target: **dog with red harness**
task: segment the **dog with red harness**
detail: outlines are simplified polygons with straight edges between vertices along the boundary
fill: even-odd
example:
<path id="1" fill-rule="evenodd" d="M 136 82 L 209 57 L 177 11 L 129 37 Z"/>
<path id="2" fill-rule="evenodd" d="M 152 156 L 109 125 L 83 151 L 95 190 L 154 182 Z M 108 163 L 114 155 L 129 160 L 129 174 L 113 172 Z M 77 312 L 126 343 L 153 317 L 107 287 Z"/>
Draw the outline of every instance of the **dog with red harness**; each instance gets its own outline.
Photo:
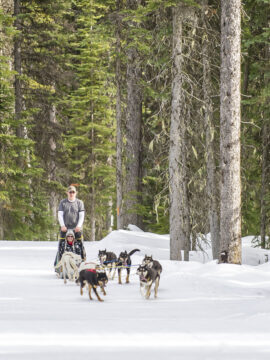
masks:
<path id="1" fill-rule="evenodd" d="M 91 300 L 93 300 L 91 293 L 92 288 L 96 296 L 99 301 L 105 301 L 100 298 L 100 297 L 97 291 L 97 289 L 98 285 L 101 289 L 104 295 L 106 295 L 105 288 L 106 285 L 108 281 L 108 278 L 105 271 L 103 270 L 95 269 L 91 268 L 87 268 L 80 271 L 78 280 L 77 281 L 80 285 L 80 292 L 82 296 L 83 294 L 83 289 L 87 284 L 88 288 L 89 298 Z"/>

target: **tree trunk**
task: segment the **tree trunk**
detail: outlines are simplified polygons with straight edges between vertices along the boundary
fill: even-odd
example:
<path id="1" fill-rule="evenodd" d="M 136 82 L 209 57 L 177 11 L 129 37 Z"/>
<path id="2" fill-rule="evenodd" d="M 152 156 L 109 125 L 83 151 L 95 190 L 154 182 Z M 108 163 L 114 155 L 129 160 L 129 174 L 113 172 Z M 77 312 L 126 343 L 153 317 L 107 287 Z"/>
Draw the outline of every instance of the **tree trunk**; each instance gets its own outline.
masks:
<path id="1" fill-rule="evenodd" d="M 109 233 L 112 231 L 113 221 L 112 209 L 113 205 L 113 199 L 111 194 L 108 201 L 107 215 L 106 218 L 107 218 L 106 225 L 106 229 L 108 232 Z M 112 168 L 113 164 L 112 163 L 113 161 L 112 156 L 109 156 L 107 160 L 107 162 L 108 166 Z"/>
<path id="2" fill-rule="evenodd" d="M 0 204 L 0 240 L 4 240 L 5 223 L 4 219 L 5 213 L 5 211 L 3 207 L 5 202 L 1 201 Z M 2 45 L 0 49 L 0 56 L 5 56 L 10 58 L 11 60 L 12 56 L 13 48 L 12 44 L 8 43 L 6 41 L 1 44 Z M 12 12 L 13 8 L 13 0 L 7 0 L 5 1 L 0 1 L 0 9 L 3 10 L 4 14 L 8 14 Z M 4 167 L 5 165 L 5 152 L 6 150 L 4 144 L 2 143 L 0 148 L 1 154 L 1 166 Z M 12 70 L 12 64 L 10 64 L 10 70 Z"/>
<path id="3" fill-rule="evenodd" d="M 241 0 L 223 0 L 221 3 L 221 67 L 220 90 L 220 155 L 221 177 L 221 186 L 220 233 L 221 237 L 220 250 L 220 261 L 237 264 L 241 264 L 241 190 L 240 167 L 240 61 L 241 48 L 240 46 L 241 24 Z"/>
<path id="4" fill-rule="evenodd" d="M 139 85 L 139 81 L 141 77 L 141 71 L 139 63 L 139 55 L 135 47 L 130 46 L 127 51 L 127 107 L 126 111 L 127 115 L 126 124 L 126 167 L 125 212 L 125 226 L 130 224 L 138 225 L 138 219 L 137 212 L 138 202 L 139 172 L 140 166 L 139 166 L 141 142 L 141 130 L 142 108 L 141 90 Z M 129 0 L 127 3 L 129 9 L 136 9 L 138 1 L 134 0 Z"/>
<path id="5" fill-rule="evenodd" d="M 51 182 L 55 182 L 56 180 L 56 166 L 55 159 L 56 143 L 54 138 L 53 135 L 49 138 L 49 144 L 50 152 L 48 162 L 48 181 Z M 57 192 L 52 189 L 51 189 L 49 201 L 49 206 L 50 212 L 55 220 L 56 222 L 57 217 L 58 205 Z M 56 119 L 56 109 L 54 105 L 51 105 L 49 112 L 49 122 L 53 124 L 55 124 L 57 120 Z M 50 231 L 50 239 L 53 240 L 57 239 L 57 234 L 54 230 L 54 229 Z"/>
<path id="6" fill-rule="evenodd" d="M 122 154 L 123 143 L 122 138 L 123 137 L 122 130 L 122 112 L 121 105 L 122 99 L 121 88 L 122 84 L 121 75 L 121 61 L 120 57 L 121 53 L 121 21 L 122 20 L 118 19 L 116 27 L 116 50 L 117 54 L 116 63 L 116 85 L 117 89 L 116 100 L 116 120 L 117 124 L 116 137 L 116 181 L 117 203 L 117 229 L 121 229 L 123 226 L 123 213 L 122 215 L 123 207 L 123 203 L 122 205 L 123 197 L 123 181 Z M 118 1 L 118 10 L 122 9 L 121 8 L 121 1 Z"/>
<path id="7" fill-rule="evenodd" d="M 173 9 L 173 69 L 172 94 L 170 138 L 169 161 L 169 175 L 170 197 L 170 260 L 182 260 L 181 250 L 184 250 L 186 260 L 188 258 L 188 254 L 190 239 L 190 228 L 189 209 L 187 185 L 187 161 L 185 107 L 185 101 L 183 89 L 183 35 L 182 31 L 184 18 L 189 16 L 190 10 L 187 6 L 179 5 Z"/>
<path id="8" fill-rule="evenodd" d="M 3 206 L 3 202 L 0 202 L 0 240 L 4 240 L 4 215 Z"/>
<path id="9" fill-rule="evenodd" d="M 209 219 L 211 238 L 213 259 L 218 259 L 220 247 L 220 233 L 219 210 L 218 202 L 219 194 L 218 195 L 219 190 L 217 178 L 214 151 L 214 134 L 215 132 L 213 122 L 213 109 L 211 97 L 211 78 L 210 57 L 211 59 L 210 50 L 210 43 L 208 37 L 206 16 L 205 16 L 208 4 L 208 0 L 203 0 L 202 14 L 204 31 L 202 48 L 203 64 L 203 83 L 204 105 L 204 120 L 206 141 L 207 171 L 207 189 L 209 212 Z"/>
<path id="10" fill-rule="evenodd" d="M 91 204 L 90 213 L 91 232 L 90 237 L 90 241 L 95 241 L 96 239 L 96 224 L 95 207 L 95 199 L 94 188 L 92 188 Z"/>
<path id="11" fill-rule="evenodd" d="M 261 247 L 265 249 L 266 247 L 266 234 L 267 212 L 267 208 L 266 199 L 269 181 L 269 171 L 270 149 L 270 127 L 269 112 L 265 111 L 263 114 L 262 137 L 262 146 L 263 150 L 262 157 L 262 169 L 261 192 L 261 222 L 260 227 L 261 243 Z M 270 54 L 270 46 L 268 42 L 265 49 L 265 59 L 269 68 Z M 265 81 L 265 87 L 267 87 L 269 83 L 269 72 L 265 71 L 264 79 Z M 267 98 L 265 103 L 270 104 L 270 98 Z M 270 21 L 268 21 L 268 29 L 270 25 Z"/>
<path id="12" fill-rule="evenodd" d="M 94 150 L 95 140 L 95 134 L 94 127 L 93 125 L 91 131 L 91 147 L 92 145 L 91 152 L 91 199 L 90 214 L 91 230 L 90 241 L 95 241 L 96 239 L 96 216 L 95 212 L 96 204 L 96 199 L 95 178 L 95 160 L 96 162 Z M 93 102 L 91 102 L 91 119 L 92 125 L 94 124 Z"/>
<path id="13" fill-rule="evenodd" d="M 20 124 L 21 116 L 23 109 L 23 101 L 22 92 L 21 81 L 20 77 L 22 73 L 21 60 L 21 35 L 17 34 L 15 37 L 14 46 L 14 69 L 16 72 L 14 84 L 15 94 L 15 117 L 17 124 L 16 133 L 17 137 L 22 138 L 24 137 L 24 128 L 22 124 Z M 21 25 L 19 17 L 21 8 L 21 0 L 14 0 L 14 14 L 15 18 L 14 25 L 17 30 L 21 30 Z"/>
<path id="14" fill-rule="evenodd" d="M 262 168 L 261 191 L 261 209 L 260 230 L 261 242 L 261 246 L 264 250 L 266 247 L 266 222 L 267 218 L 266 213 L 266 199 L 268 179 L 269 165 L 269 133 L 270 129 L 267 120 L 263 119 L 262 136 L 262 145 L 263 149 L 262 158 Z"/>

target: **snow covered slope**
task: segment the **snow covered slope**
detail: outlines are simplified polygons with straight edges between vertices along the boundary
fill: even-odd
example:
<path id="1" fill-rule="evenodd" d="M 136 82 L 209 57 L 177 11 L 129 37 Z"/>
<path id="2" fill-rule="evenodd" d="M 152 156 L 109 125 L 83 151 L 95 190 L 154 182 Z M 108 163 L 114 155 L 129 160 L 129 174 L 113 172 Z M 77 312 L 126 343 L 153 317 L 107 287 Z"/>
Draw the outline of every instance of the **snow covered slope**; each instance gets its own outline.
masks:
<path id="1" fill-rule="evenodd" d="M 132 267 L 131 284 L 118 285 L 117 279 L 108 283 L 106 297 L 100 295 L 105 300 L 102 304 L 96 300 L 90 301 L 87 295 L 80 296 L 78 287 L 73 283 L 64 284 L 62 280 L 56 278 L 53 269 L 53 263 L 57 248 L 57 242 L 14 242 L 0 241 L 0 359 L 38 360 L 80 359 L 84 357 L 102 359 L 119 359 L 123 357 L 130 359 L 204 359 L 270 359 L 270 263 L 264 261 L 269 252 L 250 248 L 251 237 L 243 239 L 243 253 L 244 265 L 240 266 L 226 264 L 218 265 L 208 257 L 198 253 L 192 255 L 195 261 L 185 262 L 169 261 L 169 236 L 163 236 L 137 231 L 115 231 L 99 242 L 85 244 L 88 260 L 97 260 L 98 250 L 114 251 L 117 255 L 123 250 L 129 251 L 136 248 L 142 250 L 131 257 L 134 265 L 140 264 L 145 254 L 150 255 L 159 260 L 163 267 L 158 298 L 143 299 L 140 294 L 136 266 Z"/>

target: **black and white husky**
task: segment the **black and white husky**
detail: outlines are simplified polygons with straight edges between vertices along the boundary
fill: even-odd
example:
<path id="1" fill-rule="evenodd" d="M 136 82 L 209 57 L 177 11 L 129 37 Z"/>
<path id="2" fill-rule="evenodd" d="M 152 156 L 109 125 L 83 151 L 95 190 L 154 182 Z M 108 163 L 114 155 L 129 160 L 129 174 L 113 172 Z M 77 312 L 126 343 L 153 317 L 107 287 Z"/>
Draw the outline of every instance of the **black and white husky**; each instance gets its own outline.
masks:
<path id="1" fill-rule="evenodd" d="M 106 250 L 99 250 L 98 256 L 100 263 L 101 266 L 108 269 L 108 278 L 110 279 L 114 279 L 116 270 L 117 261 L 117 257 L 114 252 L 109 252 L 105 249 Z M 111 272 L 113 271 L 112 278 L 111 276 Z"/>
<path id="2" fill-rule="evenodd" d="M 137 274 L 139 275 L 140 283 L 140 290 L 141 294 L 144 298 L 149 299 L 151 292 L 151 288 L 153 283 L 155 283 L 154 294 L 155 298 L 157 297 L 158 287 L 159 287 L 160 275 L 158 271 L 153 268 L 151 268 L 146 265 L 140 265 L 137 270 Z"/>
<path id="3" fill-rule="evenodd" d="M 154 270 L 158 271 L 159 275 L 160 275 L 162 271 L 162 267 L 160 263 L 159 262 L 159 261 L 153 259 L 152 255 L 150 256 L 145 255 L 145 256 L 142 262 L 142 265 L 146 265 L 151 268 L 156 269 Z"/>
<path id="4" fill-rule="evenodd" d="M 126 281 L 126 283 L 129 283 L 129 279 L 131 263 L 131 255 L 132 255 L 136 252 L 141 250 L 137 249 L 134 249 L 128 253 L 125 251 L 121 252 L 118 258 L 117 264 L 118 270 L 118 283 L 121 284 L 122 284 L 121 275 L 122 270 L 125 268 L 127 272 Z"/>

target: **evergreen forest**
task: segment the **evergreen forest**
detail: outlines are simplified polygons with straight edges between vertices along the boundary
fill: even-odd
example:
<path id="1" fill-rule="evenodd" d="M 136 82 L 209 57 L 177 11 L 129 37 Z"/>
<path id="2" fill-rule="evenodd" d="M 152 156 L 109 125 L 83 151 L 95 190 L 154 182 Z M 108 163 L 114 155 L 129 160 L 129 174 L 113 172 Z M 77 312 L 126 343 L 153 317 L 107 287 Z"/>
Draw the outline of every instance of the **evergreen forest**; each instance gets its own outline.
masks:
<path id="1" fill-rule="evenodd" d="M 0 240 L 56 240 L 59 227 L 57 217 L 59 200 L 66 197 L 66 188 L 72 183 L 78 190 L 78 197 L 84 201 L 86 212 L 83 237 L 88 241 L 100 240 L 113 229 L 126 229 L 130 223 L 146 231 L 162 234 L 179 234 L 185 238 L 181 249 L 187 250 L 199 247 L 198 234 L 215 233 L 222 236 L 220 212 L 227 198 L 220 189 L 224 182 L 221 161 L 233 146 L 228 145 L 224 155 L 223 139 L 227 130 L 222 130 L 224 83 L 230 75 L 224 75 L 222 27 L 224 17 L 233 24 L 234 16 L 226 15 L 225 5 L 238 5 L 241 22 L 241 48 L 228 55 L 239 56 L 241 74 L 238 85 L 241 97 L 240 168 L 240 183 L 235 190 L 241 202 L 241 236 L 254 235 L 256 245 L 269 249 L 268 237 L 270 230 L 270 0 L 181 0 L 0 0 Z M 181 204 L 177 211 L 173 205 L 176 200 Z M 217 244 L 216 255 L 223 249 Z M 178 150 L 173 146 L 180 140 Z M 179 121 L 177 126 L 173 126 L 175 119 Z M 179 251 L 171 247 L 172 252 Z"/>

